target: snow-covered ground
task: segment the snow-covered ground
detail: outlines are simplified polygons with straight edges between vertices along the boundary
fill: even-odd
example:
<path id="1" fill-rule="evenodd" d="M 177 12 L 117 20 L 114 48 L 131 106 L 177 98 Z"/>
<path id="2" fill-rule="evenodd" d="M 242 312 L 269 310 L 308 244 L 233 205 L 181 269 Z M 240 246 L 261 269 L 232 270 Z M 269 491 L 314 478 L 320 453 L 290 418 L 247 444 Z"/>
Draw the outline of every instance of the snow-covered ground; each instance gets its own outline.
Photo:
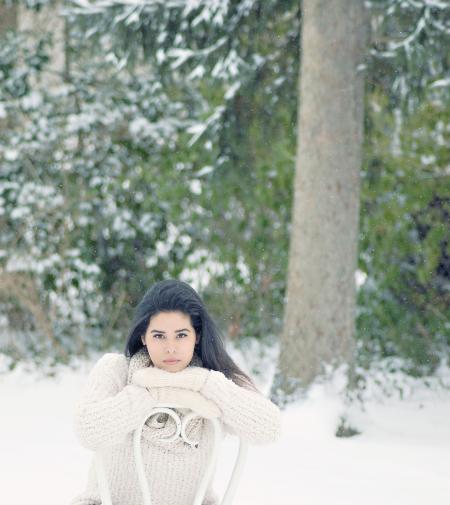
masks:
<path id="1" fill-rule="evenodd" d="M 403 400 L 397 395 L 382 397 L 375 381 L 370 385 L 364 411 L 354 406 L 348 414 L 351 424 L 363 433 L 350 438 L 335 438 L 334 433 L 344 408 L 340 393 L 342 381 L 337 373 L 327 381 L 313 386 L 307 398 L 283 409 L 283 437 L 277 445 L 250 447 L 246 464 L 233 505 L 450 505 L 450 393 L 433 380 L 428 388 L 411 379 L 404 380 L 406 391 Z M 5 374 L 6 359 L 0 355 L 0 394 L 1 404 L 0 427 L 0 503 L 7 505 L 64 505 L 84 487 L 90 452 L 79 446 L 72 430 L 71 414 L 75 399 L 93 362 L 77 363 L 75 368 L 61 367 L 53 378 L 44 377 L 25 365 Z M 265 371 L 255 380 L 262 391 L 267 392 L 273 373 L 275 350 L 268 352 L 249 347 L 243 355 L 234 350 L 232 356 L 244 370 L 250 371 L 248 364 Z M 237 439 L 227 438 L 223 446 L 215 480 L 216 490 L 222 494 L 236 454 Z M 450 372 L 443 368 L 440 379 L 445 383 L 450 383 Z"/>

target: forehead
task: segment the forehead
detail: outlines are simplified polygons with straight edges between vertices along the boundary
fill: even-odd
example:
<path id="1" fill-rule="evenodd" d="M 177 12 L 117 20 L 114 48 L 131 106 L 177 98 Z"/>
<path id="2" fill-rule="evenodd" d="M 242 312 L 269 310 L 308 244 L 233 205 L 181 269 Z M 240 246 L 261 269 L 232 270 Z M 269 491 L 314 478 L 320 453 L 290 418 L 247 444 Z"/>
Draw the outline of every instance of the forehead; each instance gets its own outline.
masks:
<path id="1" fill-rule="evenodd" d="M 162 329 L 167 328 L 171 329 L 192 328 L 191 323 L 190 317 L 189 315 L 179 311 L 165 311 L 154 315 L 150 320 L 149 327 L 154 328 Z"/>

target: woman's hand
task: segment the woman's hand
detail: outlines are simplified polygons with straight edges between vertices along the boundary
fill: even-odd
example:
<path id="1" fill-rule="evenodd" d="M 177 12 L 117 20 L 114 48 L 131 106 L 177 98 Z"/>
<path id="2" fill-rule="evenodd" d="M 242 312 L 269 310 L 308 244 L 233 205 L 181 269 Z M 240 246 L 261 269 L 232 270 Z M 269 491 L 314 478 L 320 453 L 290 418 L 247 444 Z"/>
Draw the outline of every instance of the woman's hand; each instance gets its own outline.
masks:
<path id="1" fill-rule="evenodd" d="M 153 387 L 148 389 L 151 394 L 157 401 L 159 405 L 163 406 L 166 404 L 174 404 L 178 407 L 183 408 L 189 408 L 202 417 L 207 419 L 218 418 L 221 416 L 221 411 L 213 401 L 207 399 L 200 393 L 185 389 L 173 387 Z"/>
<path id="2" fill-rule="evenodd" d="M 210 372 L 208 369 L 201 367 L 189 366 L 182 370 L 177 372 L 169 372 L 153 366 L 149 366 L 138 370 L 133 374 L 132 383 L 146 388 L 171 387 L 182 388 L 196 392 L 200 390 L 204 384 Z"/>

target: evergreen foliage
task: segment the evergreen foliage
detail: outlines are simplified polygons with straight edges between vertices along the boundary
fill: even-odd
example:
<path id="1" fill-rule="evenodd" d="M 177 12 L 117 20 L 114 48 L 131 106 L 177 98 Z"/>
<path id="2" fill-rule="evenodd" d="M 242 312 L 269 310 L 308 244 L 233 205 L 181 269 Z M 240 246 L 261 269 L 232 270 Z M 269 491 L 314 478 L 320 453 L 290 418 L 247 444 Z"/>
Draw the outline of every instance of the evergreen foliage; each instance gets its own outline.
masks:
<path id="1" fill-rule="evenodd" d="M 210 1 L 158 1 L 74 0 L 65 3 L 68 67 L 57 87 L 47 85 L 52 36 L 46 33 L 6 33 L 0 45 L 0 201 L 1 239 L 0 275 L 13 275 L 0 293 L 7 324 L 2 350 L 19 359 L 26 355 L 53 356 L 62 361 L 70 355 L 119 346 L 128 327 L 131 308 L 153 281 L 166 277 L 179 277 L 197 285 L 229 337 L 275 338 L 282 328 L 296 143 L 297 85 L 300 54 L 301 4 L 280 0 Z M 445 43 L 449 7 L 442 0 L 369 1 L 372 31 L 371 49 L 367 59 L 366 120 L 361 210 L 359 268 L 368 276 L 358 293 L 357 337 L 361 365 L 387 355 L 404 358 L 409 374 L 431 373 L 450 345 L 449 317 L 448 162 L 448 56 Z M 39 9 L 46 1 L 22 2 L 30 8 Z M 22 281 L 32 288 L 19 289 Z"/>

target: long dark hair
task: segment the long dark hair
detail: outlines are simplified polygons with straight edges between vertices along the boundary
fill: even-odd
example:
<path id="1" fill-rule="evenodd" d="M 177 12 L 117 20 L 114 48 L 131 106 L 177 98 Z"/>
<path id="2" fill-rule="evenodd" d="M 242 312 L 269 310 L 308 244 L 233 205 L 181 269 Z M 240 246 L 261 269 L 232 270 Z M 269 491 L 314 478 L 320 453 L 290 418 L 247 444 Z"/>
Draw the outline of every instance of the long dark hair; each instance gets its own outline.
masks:
<path id="1" fill-rule="evenodd" d="M 195 345 L 194 351 L 201 359 L 205 368 L 222 372 L 227 377 L 238 385 L 258 391 L 251 378 L 236 365 L 225 349 L 220 331 L 208 313 L 204 304 L 197 292 L 188 284 L 182 281 L 174 279 L 168 279 L 155 283 L 145 294 L 136 308 L 124 353 L 126 357 L 131 357 L 144 346 L 141 337 L 146 333 L 151 317 L 161 312 L 178 311 L 190 316 L 192 326 L 199 337 L 199 343 Z"/>

